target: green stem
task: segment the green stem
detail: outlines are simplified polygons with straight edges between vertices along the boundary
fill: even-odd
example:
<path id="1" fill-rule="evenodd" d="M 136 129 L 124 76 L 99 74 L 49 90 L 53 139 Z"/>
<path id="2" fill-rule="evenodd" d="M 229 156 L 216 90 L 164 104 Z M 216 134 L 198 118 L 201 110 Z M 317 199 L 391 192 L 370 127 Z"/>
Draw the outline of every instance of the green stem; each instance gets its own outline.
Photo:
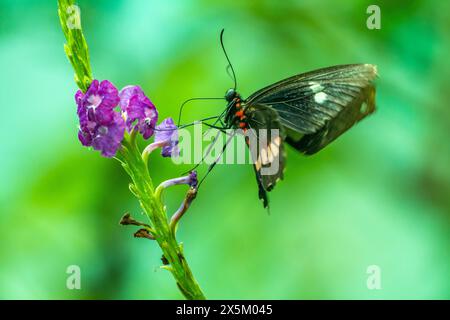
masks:
<path id="1" fill-rule="evenodd" d="M 184 256 L 181 245 L 179 245 L 175 237 L 175 234 L 171 231 L 166 213 L 164 207 L 159 198 L 155 196 L 155 190 L 146 164 L 144 161 L 133 137 L 126 136 L 123 143 L 123 147 L 121 151 L 123 158 L 123 166 L 131 178 L 134 185 L 134 190 L 142 208 L 151 222 L 156 240 L 163 252 L 164 256 L 170 264 L 164 268 L 169 270 L 175 279 L 179 289 L 186 298 L 192 300 L 201 300 L 206 299 L 202 291 L 194 277 Z"/>
<path id="2" fill-rule="evenodd" d="M 58 0 L 58 12 L 62 29 L 67 42 L 64 46 L 65 52 L 75 72 L 75 81 L 80 89 L 84 92 L 86 92 L 90 85 L 93 79 L 90 63 L 88 46 L 82 31 L 81 25 L 80 8 L 76 5 L 74 0 Z"/>
<path id="3" fill-rule="evenodd" d="M 155 197 L 153 184 L 148 169 L 146 155 L 143 160 L 135 141 L 136 131 L 130 135 L 126 135 L 121 152 L 123 157 L 121 161 L 124 168 L 130 176 L 133 182 L 130 186 L 130 190 L 138 199 L 142 208 L 151 222 L 153 228 L 147 228 L 155 238 L 161 248 L 169 266 L 165 266 L 173 275 L 180 290 L 187 299 L 206 299 L 191 272 L 183 253 L 182 248 L 177 242 L 175 236 L 171 231 L 164 208 L 159 196 Z M 75 4 L 75 0 L 58 0 L 58 12 L 62 29 L 67 41 L 64 47 L 67 56 L 75 71 L 75 80 L 80 89 L 85 93 L 89 87 L 93 78 L 90 64 L 88 47 L 81 28 L 80 10 Z"/>

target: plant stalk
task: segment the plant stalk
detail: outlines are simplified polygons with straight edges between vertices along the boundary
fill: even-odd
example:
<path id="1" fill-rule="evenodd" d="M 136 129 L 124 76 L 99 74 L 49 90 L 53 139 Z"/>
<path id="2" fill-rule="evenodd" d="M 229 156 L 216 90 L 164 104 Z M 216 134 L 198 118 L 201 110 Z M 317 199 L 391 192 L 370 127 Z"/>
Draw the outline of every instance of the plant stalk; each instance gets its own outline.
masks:
<path id="1" fill-rule="evenodd" d="M 142 158 L 133 136 L 126 136 L 123 142 L 123 147 L 121 151 L 122 159 L 122 165 L 131 178 L 134 187 L 135 195 L 138 199 L 142 208 L 150 221 L 154 232 L 154 237 L 161 249 L 165 258 L 169 264 L 163 267 L 171 272 L 176 281 L 177 285 L 179 289 L 186 299 L 193 300 L 202 300 L 206 299 L 199 285 L 195 279 L 185 258 L 181 245 L 179 245 L 169 225 L 168 218 L 163 205 L 158 197 L 155 197 L 155 190 L 146 164 Z"/>

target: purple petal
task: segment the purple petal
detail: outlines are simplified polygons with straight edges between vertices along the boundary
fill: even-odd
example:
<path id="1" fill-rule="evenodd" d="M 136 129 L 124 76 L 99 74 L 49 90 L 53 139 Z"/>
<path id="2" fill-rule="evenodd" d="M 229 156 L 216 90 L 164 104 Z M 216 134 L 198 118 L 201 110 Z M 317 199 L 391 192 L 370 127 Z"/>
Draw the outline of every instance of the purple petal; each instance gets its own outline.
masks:
<path id="1" fill-rule="evenodd" d="M 169 117 L 161 122 L 156 128 L 155 138 L 155 142 L 166 142 L 166 145 L 162 149 L 162 153 L 161 153 L 163 157 L 169 157 L 173 156 L 178 155 L 179 151 L 177 146 L 179 141 L 178 133 L 178 129 L 174 122 L 172 118 Z"/>
<path id="2" fill-rule="evenodd" d="M 113 110 L 115 109 L 110 109 L 109 107 L 105 107 L 101 105 L 102 106 L 97 107 L 94 112 L 95 120 L 93 120 L 99 124 L 103 124 L 106 125 L 110 123 L 114 118 L 117 113 Z"/>
<path id="3" fill-rule="evenodd" d="M 188 183 L 191 187 L 196 188 L 198 184 L 198 180 L 197 173 L 196 171 L 191 171 L 189 175 L 189 181 Z"/>
<path id="4" fill-rule="evenodd" d="M 98 92 L 99 82 L 98 80 L 93 80 L 90 86 L 86 92 L 84 96 L 84 97 L 88 97 L 93 95 L 97 93 Z"/>
<path id="5" fill-rule="evenodd" d="M 157 123 L 158 115 L 157 111 L 153 104 L 150 105 L 146 103 L 146 106 L 144 110 L 144 117 L 141 121 L 140 119 L 139 124 L 138 123 L 140 133 L 142 134 L 144 139 L 148 139 L 149 138 L 153 135 L 156 124 Z"/>
<path id="6" fill-rule="evenodd" d="M 81 142 L 83 146 L 91 146 L 92 144 L 92 137 L 89 131 L 86 131 L 80 128 L 78 134 L 79 141 Z"/>
<path id="7" fill-rule="evenodd" d="M 128 105 L 126 109 L 127 119 L 127 124 L 132 125 L 133 125 L 136 120 L 142 119 L 145 117 L 145 113 L 144 109 L 145 107 L 141 101 L 139 95 L 135 95 L 130 98 Z"/>
<path id="8" fill-rule="evenodd" d="M 124 136 L 125 128 L 125 123 L 122 117 L 117 113 L 115 112 L 113 122 L 107 125 L 98 125 L 94 132 L 94 136 L 92 144 L 95 150 L 100 150 L 102 155 L 106 157 L 114 157 L 121 145 Z"/>
<path id="9" fill-rule="evenodd" d="M 105 80 L 100 83 L 100 85 L 98 91 L 98 95 L 102 98 L 101 107 L 113 109 L 118 105 L 120 100 L 118 91 L 116 87 L 109 81 Z"/>
<path id="10" fill-rule="evenodd" d="M 80 106 L 82 102 L 82 100 L 84 96 L 83 92 L 80 90 L 78 90 L 75 95 L 75 99 L 77 106 Z"/>
<path id="11" fill-rule="evenodd" d="M 138 96 L 143 93 L 142 89 L 138 86 L 134 86 L 130 85 L 125 87 L 121 90 L 119 94 L 120 100 L 120 105 L 121 109 L 125 112 L 127 108 L 132 97 L 137 96 Z"/>

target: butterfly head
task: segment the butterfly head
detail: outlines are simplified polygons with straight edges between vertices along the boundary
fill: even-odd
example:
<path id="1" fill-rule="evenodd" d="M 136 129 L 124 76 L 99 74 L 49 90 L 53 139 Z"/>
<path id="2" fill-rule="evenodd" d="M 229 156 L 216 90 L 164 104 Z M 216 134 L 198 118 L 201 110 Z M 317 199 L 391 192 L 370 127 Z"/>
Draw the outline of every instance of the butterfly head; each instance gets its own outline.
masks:
<path id="1" fill-rule="evenodd" d="M 232 102 L 238 95 L 235 89 L 232 88 L 228 90 L 225 95 L 225 98 L 228 103 Z"/>
<path id="2" fill-rule="evenodd" d="M 236 91 L 235 89 L 230 89 L 225 93 L 225 98 L 228 104 L 227 107 L 227 111 L 225 117 L 225 122 L 230 126 L 234 124 L 239 126 L 239 120 L 244 117 L 244 111 L 242 110 L 243 106 L 243 102 L 240 95 Z"/>

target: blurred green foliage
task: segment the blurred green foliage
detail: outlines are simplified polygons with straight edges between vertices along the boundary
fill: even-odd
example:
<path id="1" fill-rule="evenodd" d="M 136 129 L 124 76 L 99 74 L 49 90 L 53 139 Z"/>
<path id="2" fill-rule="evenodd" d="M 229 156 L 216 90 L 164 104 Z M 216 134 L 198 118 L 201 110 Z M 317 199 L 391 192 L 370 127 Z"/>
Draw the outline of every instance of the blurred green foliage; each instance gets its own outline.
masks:
<path id="1" fill-rule="evenodd" d="M 161 117 L 176 116 L 180 104 L 187 98 L 202 96 L 222 96 L 232 83 L 225 70 L 226 63 L 217 40 L 221 28 L 226 28 L 225 42 L 237 73 L 239 89 L 244 97 L 263 86 L 294 74 L 334 64 L 363 62 L 378 64 L 378 111 L 314 157 L 307 158 L 289 150 L 285 179 L 271 194 L 271 215 L 267 215 L 259 201 L 251 166 L 219 165 L 203 186 L 196 201 L 180 225 L 178 238 L 185 243 L 185 252 L 198 281 L 209 298 L 341 299 L 450 298 L 450 168 L 450 116 L 448 82 L 450 71 L 449 3 L 440 1 L 376 1 L 381 8 L 382 30 L 366 29 L 366 7 L 374 2 L 359 0 L 339 4 L 334 1 L 156 1 L 139 0 L 102 1 L 80 1 L 84 31 L 89 45 L 94 78 L 110 80 L 119 87 L 139 83 L 159 108 Z M 125 210 L 138 216 L 139 206 L 128 190 L 128 179 L 119 164 L 81 146 L 76 137 L 77 121 L 73 96 L 77 88 L 73 80 L 73 72 L 63 50 L 64 39 L 57 16 L 56 1 L 4 0 L 0 1 L 0 89 L 2 100 L 0 177 L 0 298 L 32 299 L 136 299 L 182 298 L 169 274 L 160 268 L 160 249 L 153 243 L 131 237 L 133 230 L 117 225 Z M 170 160 L 154 156 L 150 162 L 155 182 L 178 175 L 189 167 L 175 167 Z M 185 122 L 220 113 L 225 105 L 220 102 L 191 104 L 184 115 Z M 67 290 L 65 269 L 72 264 L 81 266 L 82 290 Z M 382 268 L 382 290 L 368 290 L 366 268 L 374 264 Z M 182 187 L 167 193 L 168 210 L 177 208 L 185 191 Z"/>

